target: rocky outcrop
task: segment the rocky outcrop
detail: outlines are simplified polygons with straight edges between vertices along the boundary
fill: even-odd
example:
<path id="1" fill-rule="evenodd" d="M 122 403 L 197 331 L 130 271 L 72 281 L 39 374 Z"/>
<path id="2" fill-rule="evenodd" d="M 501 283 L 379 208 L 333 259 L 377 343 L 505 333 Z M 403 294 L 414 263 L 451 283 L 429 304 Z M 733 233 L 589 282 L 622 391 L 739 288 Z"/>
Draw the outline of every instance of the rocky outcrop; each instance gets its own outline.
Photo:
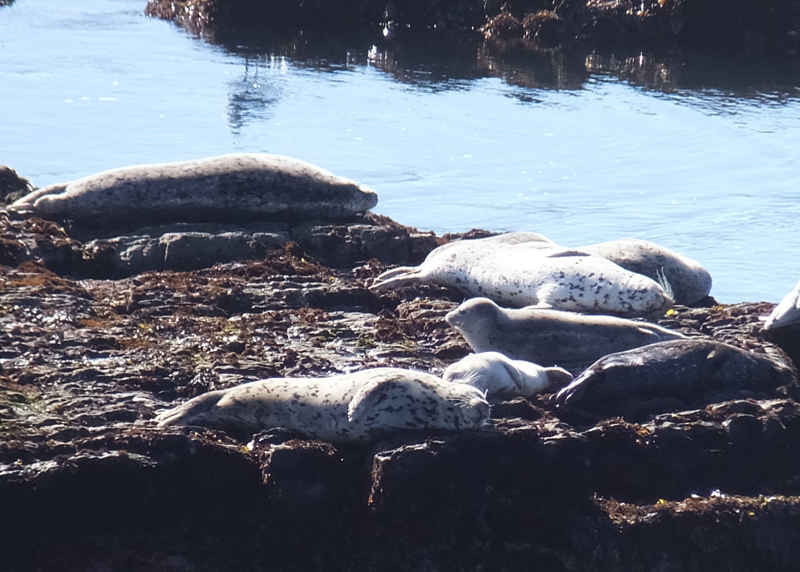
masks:
<path id="1" fill-rule="evenodd" d="M 191 396 L 270 376 L 321 376 L 385 364 L 439 373 L 469 350 L 443 317 L 463 299 L 460 293 L 434 286 L 411 286 L 377 294 L 367 287 L 390 264 L 417 264 L 442 240 L 372 214 L 357 223 L 303 225 L 278 229 L 194 229 L 184 237 L 177 231 L 86 240 L 55 224 L 36 219 L 14 220 L 0 215 L 0 504 L 11 517 L 0 521 L 0 569 L 265 570 L 628 570 L 632 569 L 793 570 L 800 566 L 796 549 L 800 522 L 800 406 L 784 388 L 765 397 L 723 401 L 634 421 L 558 412 L 546 394 L 493 403 L 491 426 L 461 434 L 404 432 L 367 445 L 334 445 L 274 430 L 238 441 L 222 432 L 192 428 L 156 429 L 155 413 Z M 688 335 L 708 337 L 747 349 L 799 356 L 797 333 L 764 333 L 760 326 L 774 304 L 715 305 L 699 308 L 675 307 L 659 323 Z M 192 258 L 195 269 L 120 270 L 116 253 L 99 262 L 104 245 L 144 257 L 147 243 L 159 253 L 152 260 L 167 260 L 158 246 L 173 239 L 193 244 L 204 237 L 211 246 L 233 232 L 269 235 L 272 243 L 237 260 Z M 88 249 L 98 250 L 94 263 L 83 258 Z"/>
<path id="2" fill-rule="evenodd" d="M 283 3 L 248 0 L 149 0 L 146 14 L 174 21 L 195 33 L 214 35 L 235 28 L 263 26 L 345 33 L 359 29 L 373 29 L 377 38 L 382 28 L 400 34 L 421 32 L 448 33 L 482 30 L 487 38 L 500 41 L 525 40 L 537 47 L 570 46 L 577 44 L 596 47 L 632 47 L 653 49 L 671 44 L 729 50 L 796 49 L 800 40 L 800 7 L 792 0 L 765 3 L 752 0 L 650 0 L 643 2 L 628 0 L 583 0 L 579 1 L 515 0 L 504 2 L 489 0 L 437 0 L 429 2 L 406 0 L 339 0 L 335 2 L 309 2 Z"/>

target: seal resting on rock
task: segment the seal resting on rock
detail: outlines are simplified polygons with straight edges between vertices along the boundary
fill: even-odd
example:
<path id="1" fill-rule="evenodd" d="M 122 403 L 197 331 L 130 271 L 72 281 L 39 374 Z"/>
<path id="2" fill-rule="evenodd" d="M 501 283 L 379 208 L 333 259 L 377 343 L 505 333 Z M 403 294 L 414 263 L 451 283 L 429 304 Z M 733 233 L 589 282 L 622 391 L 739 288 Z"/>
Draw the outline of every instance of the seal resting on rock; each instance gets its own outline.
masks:
<path id="1" fill-rule="evenodd" d="M 643 240 L 630 238 L 610 241 L 579 247 L 580 250 L 601 256 L 632 272 L 646 276 L 657 281 L 662 280 L 665 276 L 672 289 L 675 302 L 684 305 L 694 304 L 709 295 L 712 285 L 712 278 L 709 272 L 696 261 L 657 244 Z"/>
<path id="2" fill-rule="evenodd" d="M 568 410 L 576 407 L 610 416 L 663 412 L 680 410 L 714 401 L 726 401 L 731 399 L 766 395 L 779 387 L 797 383 L 797 371 L 782 357 L 748 351 L 716 341 L 701 339 L 682 339 L 662 342 L 605 356 L 594 363 L 552 398 L 552 402 L 561 409 Z"/>
<path id="3" fill-rule="evenodd" d="M 484 392 L 487 398 L 500 397 L 500 398 L 529 397 L 546 389 L 555 384 L 561 386 L 572 381 L 573 377 L 568 371 L 557 367 L 543 367 L 527 361 L 513 360 L 498 352 L 485 352 L 467 356 L 446 368 L 443 375 L 443 380 L 472 386 Z"/>
<path id="4" fill-rule="evenodd" d="M 768 317 L 764 325 L 764 330 L 771 330 L 785 327 L 800 322 L 800 281 L 794 289 L 782 299 L 780 303 L 776 306 Z"/>
<path id="5" fill-rule="evenodd" d="M 377 277 L 371 288 L 377 291 L 423 282 L 454 287 L 470 297 L 485 297 L 512 307 L 534 306 L 581 312 L 634 316 L 664 313 L 673 303 L 669 292 L 652 279 L 629 271 L 600 256 L 558 246 L 540 235 L 529 233 L 512 233 L 494 237 L 453 242 L 434 249 L 419 267 L 400 267 L 386 272 Z"/>
<path id="6" fill-rule="evenodd" d="M 475 353 L 496 351 L 512 358 L 549 366 L 557 364 L 591 362 L 608 354 L 662 341 L 684 338 L 682 334 L 656 325 L 612 316 L 584 315 L 561 311 L 533 308 L 505 309 L 486 298 L 472 298 L 444 316 L 448 324 L 458 329 Z"/>
<path id="7" fill-rule="evenodd" d="M 210 392 L 194 398 L 175 408 L 162 413 L 156 419 L 159 426 L 180 425 L 196 425 L 250 434 L 266 429 L 281 428 L 298 432 L 308 437 L 332 441 L 365 441 L 393 431 L 423 429 L 457 430 L 478 428 L 489 418 L 490 408 L 481 391 L 467 385 L 445 383 L 437 377 L 426 373 L 395 368 L 376 368 L 327 378 L 275 378 L 246 383 L 229 389 Z"/>
<path id="8" fill-rule="evenodd" d="M 323 219 L 328 220 L 346 219 L 377 205 L 377 194 L 347 179 L 336 176 L 307 162 L 279 155 L 241 153 L 181 162 L 123 167 L 88 176 L 69 183 L 53 185 L 31 193 L 13 203 L 8 209 L 25 214 L 52 220 L 70 220 L 87 227 L 131 226 L 170 222 L 225 222 Z"/>

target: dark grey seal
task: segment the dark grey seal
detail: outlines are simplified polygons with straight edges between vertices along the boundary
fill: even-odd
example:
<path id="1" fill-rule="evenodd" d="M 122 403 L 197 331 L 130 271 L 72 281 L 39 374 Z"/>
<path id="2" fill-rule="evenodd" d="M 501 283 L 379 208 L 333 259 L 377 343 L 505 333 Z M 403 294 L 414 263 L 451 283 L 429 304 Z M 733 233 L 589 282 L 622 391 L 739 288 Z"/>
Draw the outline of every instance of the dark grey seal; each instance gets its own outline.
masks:
<path id="1" fill-rule="evenodd" d="M 576 407 L 610 416 L 674 411 L 711 402 L 736 398 L 765 396 L 779 387 L 797 383 L 797 372 L 782 356 L 751 352 L 726 344 L 710 340 L 684 339 L 657 343 L 631 350 L 608 355 L 598 360 L 577 377 L 572 383 L 553 396 L 552 401 L 559 409 L 568 410 Z"/>
<path id="2" fill-rule="evenodd" d="M 588 363 L 608 354 L 662 341 L 683 338 L 682 334 L 650 323 L 604 315 L 585 315 L 562 311 L 535 308 L 503 309 L 487 298 L 473 298 L 463 303 L 444 317 L 448 323 L 459 330 L 474 352 L 496 351 L 514 359 L 527 361 L 546 366 Z"/>
<path id="3" fill-rule="evenodd" d="M 29 194 L 13 203 L 9 210 L 53 220 L 70 220 L 87 227 L 138 226 L 169 222 L 226 222 L 307 220 L 311 219 L 330 220 L 346 219 L 377 205 L 377 196 L 374 192 L 304 161 L 278 155 L 241 153 L 182 162 L 124 167 L 88 176 L 69 183 L 53 185 Z"/>

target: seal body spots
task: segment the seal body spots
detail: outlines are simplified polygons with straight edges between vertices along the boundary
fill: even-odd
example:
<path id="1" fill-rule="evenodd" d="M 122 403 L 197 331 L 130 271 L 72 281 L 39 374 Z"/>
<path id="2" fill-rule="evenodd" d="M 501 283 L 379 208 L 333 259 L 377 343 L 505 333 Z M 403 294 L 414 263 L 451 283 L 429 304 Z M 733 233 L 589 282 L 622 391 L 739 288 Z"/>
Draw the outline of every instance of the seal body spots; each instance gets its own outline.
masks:
<path id="1" fill-rule="evenodd" d="M 206 159 L 162 164 L 131 166 L 98 173 L 69 183 L 56 185 L 33 192 L 12 204 L 9 209 L 44 218 L 59 220 L 69 219 L 85 226 L 100 227 L 134 223 L 151 224 L 166 222 L 234 222 L 260 220 L 343 219 L 372 208 L 377 204 L 377 195 L 347 179 L 336 176 L 309 163 L 283 156 L 266 154 L 230 154 Z"/>
<path id="2" fill-rule="evenodd" d="M 590 366 L 569 385 L 553 396 L 553 402 L 563 410 L 577 406 L 609 415 L 625 415 L 636 402 L 638 411 L 659 412 L 668 409 L 685 408 L 695 400 L 715 394 L 724 395 L 723 399 L 732 399 L 732 393 L 740 397 L 771 391 L 780 386 L 797 382 L 796 371 L 786 361 L 763 354 L 746 351 L 727 344 L 709 340 L 686 339 L 663 342 L 605 356 Z"/>
<path id="3" fill-rule="evenodd" d="M 481 392 L 470 386 L 446 383 L 431 374 L 395 368 L 377 368 L 323 379 L 279 378 L 262 380 L 219 391 L 209 392 L 157 416 L 158 425 L 197 425 L 244 433 L 252 433 L 269 428 L 283 428 L 299 432 L 309 437 L 333 441 L 364 441 L 391 431 L 419 429 L 438 429 L 453 430 L 478 428 L 489 418 L 490 408 Z"/>
<path id="4" fill-rule="evenodd" d="M 571 381 L 573 377 L 567 370 L 555 367 L 542 367 L 534 363 L 518 360 L 513 360 L 496 351 L 469 355 L 446 368 L 442 379 L 446 381 L 470 385 L 484 392 L 487 398 L 497 397 L 512 398 L 517 396 L 528 397 L 545 390 L 552 384 L 562 385 Z"/>
<path id="5" fill-rule="evenodd" d="M 672 300 L 656 282 L 642 275 L 628 271 L 600 256 L 563 248 L 549 241 L 525 239 L 525 233 L 511 233 L 518 236 L 502 236 L 449 243 L 433 250 L 419 267 L 403 267 L 388 271 L 377 278 L 372 288 L 378 291 L 420 282 L 427 282 L 457 288 L 470 297 L 486 297 L 511 307 L 536 306 L 572 311 L 635 316 L 654 314 L 666 311 L 672 304 Z"/>
<path id="6" fill-rule="evenodd" d="M 660 280 L 660 275 L 665 276 L 673 290 L 675 303 L 686 305 L 694 304 L 710 294 L 712 278 L 709 272 L 696 261 L 657 244 L 639 239 L 620 239 L 579 247 L 584 251 L 601 256 L 632 272 L 644 275 L 656 281 Z"/>
<path id="7" fill-rule="evenodd" d="M 487 298 L 475 298 L 465 302 L 446 315 L 445 319 L 452 326 L 458 329 L 475 353 L 495 351 L 515 359 L 524 360 L 544 365 L 590 362 L 608 354 L 662 341 L 684 338 L 681 334 L 653 324 L 610 316 L 586 315 L 537 308 L 503 309 Z"/>
<path id="8" fill-rule="evenodd" d="M 775 307 L 767 319 L 764 325 L 764 329 L 768 330 L 780 328 L 799 323 L 800 321 L 800 281 L 794 289 L 782 299 L 780 303 Z"/>

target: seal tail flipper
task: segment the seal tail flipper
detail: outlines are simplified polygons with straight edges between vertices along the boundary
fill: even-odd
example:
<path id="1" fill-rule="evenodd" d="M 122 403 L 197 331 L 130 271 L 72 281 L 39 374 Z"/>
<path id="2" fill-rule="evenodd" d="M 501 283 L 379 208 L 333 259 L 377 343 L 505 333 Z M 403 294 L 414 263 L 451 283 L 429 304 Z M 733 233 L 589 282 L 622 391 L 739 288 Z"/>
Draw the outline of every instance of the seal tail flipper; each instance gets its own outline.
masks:
<path id="1" fill-rule="evenodd" d="M 35 204 L 38 199 L 44 196 L 63 193 L 66 189 L 69 183 L 62 183 L 35 190 L 20 198 L 8 206 L 7 209 L 27 216 L 36 212 Z"/>
<path id="2" fill-rule="evenodd" d="M 385 272 L 378 276 L 370 287 L 370 290 L 381 291 L 392 288 L 414 284 L 418 282 L 422 274 L 418 267 L 399 267 Z"/>
<path id="3" fill-rule="evenodd" d="M 191 424 L 197 418 L 202 416 L 215 408 L 226 392 L 225 390 L 219 390 L 217 391 L 212 391 L 194 398 L 174 408 L 161 412 L 155 419 L 159 427 L 175 425 L 184 425 Z"/>
<path id="4" fill-rule="evenodd" d="M 548 387 L 556 386 L 561 387 L 568 385 L 573 381 L 574 377 L 569 371 L 559 367 L 545 367 L 544 369 L 549 381 Z"/>
<path id="5" fill-rule="evenodd" d="M 550 397 L 550 403 L 561 409 L 567 410 L 575 406 L 581 400 L 586 388 L 586 384 L 584 380 L 591 370 L 591 367 L 577 377 L 573 379 L 571 383 Z"/>

